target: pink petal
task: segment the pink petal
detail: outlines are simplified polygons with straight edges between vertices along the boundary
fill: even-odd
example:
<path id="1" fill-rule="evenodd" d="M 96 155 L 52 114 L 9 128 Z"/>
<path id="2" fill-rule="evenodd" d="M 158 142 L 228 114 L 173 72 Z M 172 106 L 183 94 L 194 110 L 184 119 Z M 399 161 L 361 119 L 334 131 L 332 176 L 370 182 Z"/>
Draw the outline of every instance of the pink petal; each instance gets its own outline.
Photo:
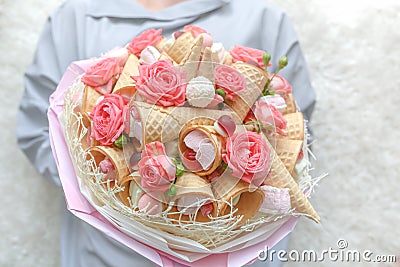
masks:
<path id="1" fill-rule="evenodd" d="M 197 161 L 199 162 L 202 167 L 203 170 L 209 170 L 211 166 L 214 161 L 216 156 L 216 152 L 214 146 L 208 138 L 207 139 L 203 139 L 203 140 L 200 144 L 199 150 L 197 151 L 196 156 Z"/>
<path id="2" fill-rule="evenodd" d="M 188 134 L 185 136 L 184 141 L 185 145 L 190 148 L 197 152 L 201 143 L 203 139 L 208 139 L 206 134 L 198 130 L 193 130 L 195 131 L 192 131 Z"/>

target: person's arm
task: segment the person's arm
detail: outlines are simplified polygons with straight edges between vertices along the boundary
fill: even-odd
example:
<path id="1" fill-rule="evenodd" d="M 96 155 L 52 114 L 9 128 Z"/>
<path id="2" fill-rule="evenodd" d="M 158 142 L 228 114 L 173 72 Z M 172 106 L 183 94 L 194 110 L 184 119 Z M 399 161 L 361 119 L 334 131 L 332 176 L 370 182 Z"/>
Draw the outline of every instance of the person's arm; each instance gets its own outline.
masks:
<path id="1" fill-rule="evenodd" d="M 276 36 L 271 36 L 270 33 L 265 33 L 264 40 L 267 40 L 267 46 L 273 48 L 270 52 L 272 55 L 272 62 L 275 69 L 278 65 L 278 61 L 281 56 L 287 56 L 289 60 L 289 63 L 280 73 L 292 86 L 294 96 L 298 104 L 306 119 L 310 120 L 315 105 L 316 97 L 312 87 L 308 70 L 308 67 L 303 54 L 296 34 L 293 26 L 290 20 L 285 13 L 278 13 L 279 17 L 275 18 L 268 16 L 265 17 L 266 23 L 273 23 L 267 20 L 279 21 L 277 31 L 272 34 Z M 271 39 L 274 43 L 269 43 Z"/>
<path id="2" fill-rule="evenodd" d="M 60 185 L 57 168 L 51 150 L 49 137 L 47 111 L 49 106 L 49 97 L 56 88 L 66 67 L 71 61 L 76 59 L 77 55 L 76 44 L 76 35 L 74 31 L 75 18 L 73 4 L 64 4 L 55 11 L 48 19 L 40 36 L 35 55 L 32 63 L 27 70 L 24 76 L 24 83 L 25 89 L 20 103 L 18 116 L 17 129 L 16 131 L 18 144 L 29 160 L 34 166 L 44 177 L 58 185 Z"/>
<path id="3" fill-rule="evenodd" d="M 47 111 L 49 104 L 49 96 L 54 91 L 61 76 L 59 65 L 54 42 L 50 19 L 46 23 L 42 33 L 33 62 L 25 74 L 24 79 L 25 89 L 20 103 L 17 127 L 17 136 L 18 144 L 23 151 L 34 166 L 44 177 L 52 181 L 58 185 L 60 185 L 56 166 L 50 146 L 48 127 Z"/>

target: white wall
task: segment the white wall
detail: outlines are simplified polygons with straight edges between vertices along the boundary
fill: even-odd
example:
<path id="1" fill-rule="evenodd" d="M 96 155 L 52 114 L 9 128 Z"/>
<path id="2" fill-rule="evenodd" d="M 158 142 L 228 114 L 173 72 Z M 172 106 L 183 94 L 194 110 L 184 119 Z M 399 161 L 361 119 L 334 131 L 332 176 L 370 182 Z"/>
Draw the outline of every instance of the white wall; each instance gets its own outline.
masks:
<path id="1" fill-rule="evenodd" d="M 400 258 L 400 228 L 397 224 L 400 220 L 400 175 L 397 169 L 400 164 L 399 150 L 400 92 L 400 15 L 400 6 L 396 0 L 365 1 L 359 0 L 272 0 L 285 9 L 295 24 L 304 52 L 309 64 L 313 82 L 318 98 L 318 103 L 312 125 L 318 140 L 313 147 L 318 158 L 317 173 L 329 172 L 329 177 L 322 181 L 311 200 L 322 217 L 322 222 L 319 226 L 302 217 L 291 237 L 290 249 L 314 249 L 321 251 L 330 247 L 336 248 L 337 239 L 344 238 L 349 242 L 349 249 L 370 250 L 377 254 L 397 254 Z M 31 60 L 38 35 L 47 15 L 60 1 L 56 0 L 0 0 L 0 79 L 2 83 L 0 113 L 3 145 L 0 151 L 0 199 L 2 204 L 0 226 L 0 266 L 58 266 L 60 210 L 62 199 L 61 191 L 48 183 L 37 174 L 16 146 L 14 134 L 18 101 L 22 93 L 22 73 Z M 305 263 L 296 263 L 289 266 L 305 266 Z M 328 266 L 319 262 L 318 266 Z"/>

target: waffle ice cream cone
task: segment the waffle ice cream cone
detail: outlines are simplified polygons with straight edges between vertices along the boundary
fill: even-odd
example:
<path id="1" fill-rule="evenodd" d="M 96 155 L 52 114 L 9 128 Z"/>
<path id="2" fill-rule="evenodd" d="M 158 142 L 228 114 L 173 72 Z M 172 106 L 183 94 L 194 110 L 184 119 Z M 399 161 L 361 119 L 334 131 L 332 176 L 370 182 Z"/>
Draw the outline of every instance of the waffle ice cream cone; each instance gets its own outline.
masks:
<path id="1" fill-rule="evenodd" d="M 187 32 L 185 32 L 177 38 L 171 46 L 167 51 L 167 53 L 176 63 L 180 64 L 181 62 L 185 57 L 185 56 L 189 54 L 193 45 L 195 42 L 195 40 L 191 33 Z"/>
<path id="2" fill-rule="evenodd" d="M 203 125 L 201 120 L 196 120 L 185 126 L 181 131 L 179 135 L 178 146 L 179 152 L 181 156 L 186 151 L 187 147 L 184 141 L 184 139 L 188 134 L 194 130 L 198 130 L 204 133 L 209 139 L 213 145 L 216 152 L 214 161 L 209 169 L 201 171 L 195 173 L 200 176 L 205 176 L 209 175 L 215 171 L 219 167 L 222 162 L 222 151 L 225 146 L 225 139 L 218 133 L 213 125 Z"/>
<path id="3" fill-rule="evenodd" d="M 245 63 L 235 63 L 231 66 L 236 69 L 245 76 L 246 80 L 246 89 L 238 94 L 234 101 L 226 100 L 227 104 L 234 110 L 243 122 L 243 118 L 244 119 L 251 108 L 256 101 L 261 95 L 264 87 L 267 82 L 266 72 L 252 65 Z"/>
<path id="4" fill-rule="evenodd" d="M 102 96 L 102 95 L 93 88 L 89 86 L 85 86 L 83 94 L 82 104 L 81 111 L 83 113 L 90 113 L 95 105 L 98 98 Z"/>
<path id="5" fill-rule="evenodd" d="M 78 133 L 77 137 L 82 139 L 81 140 L 82 148 L 85 150 L 90 147 L 99 145 L 99 142 L 93 138 L 90 137 L 91 125 L 92 122 L 87 112 L 83 113 L 78 112 L 77 114 L 77 118 L 81 117 L 81 124 L 78 125 Z M 84 127 L 87 131 L 83 134 Z M 78 122 L 79 121 L 75 122 L 78 123 Z"/>
<path id="6" fill-rule="evenodd" d="M 163 107 L 142 102 L 133 101 L 132 107 L 140 118 L 141 128 L 141 145 L 143 145 L 155 141 L 159 141 L 165 143 L 177 139 L 179 132 L 187 122 L 197 118 L 201 118 L 205 120 L 210 119 L 216 120 L 223 115 L 229 115 L 237 124 L 241 123 L 234 113 L 229 111 L 216 110 L 212 110 L 188 107 Z"/>
<path id="7" fill-rule="evenodd" d="M 199 35 L 199 38 L 196 38 L 195 42 L 191 49 L 191 50 L 185 57 L 182 61 L 181 64 L 183 64 L 181 68 L 186 74 L 186 78 L 188 82 L 189 81 L 195 77 L 197 76 L 198 65 L 201 57 L 201 53 L 203 42 L 203 37 Z"/>
<path id="8" fill-rule="evenodd" d="M 305 137 L 304 120 L 303 114 L 300 112 L 294 112 L 296 113 L 291 113 L 284 115 L 285 120 L 286 119 L 287 123 L 286 130 L 287 134 L 286 138 L 293 140 L 301 140 L 303 141 Z"/>
<path id="9" fill-rule="evenodd" d="M 175 184 L 177 192 L 175 196 L 171 200 L 175 202 L 175 208 L 178 200 L 183 197 L 188 196 L 190 197 L 197 196 L 200 201 L 206 199 L 214 200 L 214 196 L 212 191 L 210 182 L 206 179 L 199 176 L 193 173 L 185 172 L 182 176 L 177 178 Z M 203 215 L 199 209 L 196 215 L 196 221 L 204 222 L 205 221 L 211 221 L 208 217 Z M 189 215 L 171 214 L 172 218 L 177 219 L 181 216 L 181 220 L 185 221 L 189 221 Z M 215 202 L 212 201 L 214 208 L 210 216 L 215 217 L 217 209 L 217 206 Z M 197 208 L 196 206 L 192 208 Z M 178 211 L 178 209 L 175 210 Z"/>
<path id="10" fill-rule="evenodd" d="M 113 90 L 112 93 L 119 94 L 129 99 L 135 94 L 136 90 L 136 85 L 135 81 L 130 77 L 133 76 L 138 76 L 139 74 L 139 63 L 138 59 L 135 55 L 131 54 L 130 54 L 124 67 L 122 72 L 119 77 L 116 84 L 115 85 Z"/>
<path id="11" fill-rule="evenodd" d="M 225 51 L 225 54 L 226 56 L 224 61 L 223 64 L 230 66 L 233 64 L 233 58 L 229 52 L 227 51 Z"/>
<path id="12" fill-rule="evenodd" d="M 95 161 L 97 168 L 101 161 L 107 158 L 111 161 L 113 165 L 116 172 L 116 182 L 120 187 L 124 187 L 124 189 L 118 193 L 119 198 L 125 205 L 129 206 L 129 202 L 127 198 L 129 195 L 129 183 L 132 179 L 132 177 L 129 177 L 129 170 L 125 160 L 124 154 L 123 154 L 122 150 L 113 147 L 99 146 L 95 146 L 97 147 L 92 147 L 87 150 L 88 155 L 86 156 L 89 161 L 92 157 Z"/>
<path id="13" fill-rule="evenodd" d="M 131 181 L 132 183 L 133 177 L 131 176 L 125 176 L 118 180 L 118 184 L 119 186 L 124 188 L 123 190 L 118 192 L 118 196 L 123 203 L 127 206 L 129 207 L 130 205 L 128 198 L 129 200 L 130 196 L 131 198 L 129 190 Z"/>
<path id="14" fill-rule="evenodd" d="M 162 52 L 164 51 L 164 47 L 165 47 L 168 41 L 168 39 L 164 37 L 162 37 L 162 39 L 153 46 L 159 51 Z"/>
<path id="15" fill-rule="evenodd" d="M 297 211 L 306 215 L 315 221 L 319 223 L 320 218 L 314 209 L 309 201 L 293 178 L 290 173 L 286 168 L 284 163 L 280 159 L 278 155 L 272 147 L 270 146 L 272 152 L 271 159 L 271 171 L 265 180 L 263 184 L 279 188 L 288 188 L 291 200 L 291 207 L 296 209 Z"/>
<path id="16" fill-rule="evenodd" d="M 283 113 L 284 114 L 294 113 L 297 112 L 297 108 L 295 100 L 292 94 L 290 94 L 292 93 L 288 94 L 286 99 L 285 100 L 286 106 L 287 106 Z"/>
<path id="17" fill-rule="evenodd" d="M 173 64 L 174 65 L 178 65 L 166 52 L 162 52 L 160 55 L 159 59 L 157 60 L 170 60 Z"/>
<path id="18" fill-rule="evenodd" d="M 214 81 L 214 64 L 212 60 L 212 53 L 211 48 L 207 47 L 206 47 L 203 54 L 201 62 L 199 67 L 197 76 L 202 76 L 206 78 L 211 81 Z"/>
<path id="19" fill-rule="evenodd" d="M 258 188 L 252 192 L 250 189 L 250 185 L 242 180 L 238 178 L 234 177 L 229 174 L 225 173 L 224 175 L 216 179 L 212 183 L 212 188 L 215 198 L 220 200 L 218 209 L 219 213 L 217 215 L 221 216 L 228 214 L 232 211 L 237 210 L 233 215 L 236 216 L 243 216 L 240 223 L 244 223 L 248 219 L 252 218 L 256 213 L 260 207 L 263 202 L 264 197 L 264 193 Z M 237 204 L 233 203 L 235 198 L 239 197 Z M 230 204 L 231 202 L 233 205 L 232 210 Z"/>
<path id="20" fill-rule="evenodd" d="M 288 139 L 284 138 L 286 139 L 276 139 L 276 152 L 282 162 L 291 175 L 293 175 L 294 170 L 298 157 L 303 145 L 303 141 L 299 140 L 292 140 Z"/>

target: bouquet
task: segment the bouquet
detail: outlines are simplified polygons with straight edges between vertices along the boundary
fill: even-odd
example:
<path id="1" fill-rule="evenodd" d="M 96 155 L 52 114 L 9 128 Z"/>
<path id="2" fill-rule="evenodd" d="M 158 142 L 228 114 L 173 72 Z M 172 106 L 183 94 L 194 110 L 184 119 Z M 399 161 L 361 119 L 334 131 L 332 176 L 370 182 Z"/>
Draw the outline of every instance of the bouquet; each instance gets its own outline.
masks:
<path id="1" fill-rule="evenodd" d="M 291 230 L 296 217 L 303 214 L 319 223 L 320 218 L 308 200 L 316 181 L 309 173 L 311 167 L 306 139 L 307 131 L 302 113 L 297 108 L 290 85 L 278 72 L 288 64 L 288 59 L 283 55 L 275 72 L 269 72 L 271 57 L 268 52 L 240 46 L 227 50 L 205 30 L 189 24 L 168 39 L 161 35 L 162 30 L 150 29 L 137 36 L 125 47 L 112 50 L 98 58 L 77 63 L 69 69 L 52 98 L 49 114 L 52 145 L 68 204 L 77 203 L 86 213 L 82 218 L 125 244 L 127 237 L 144 243 L 172 259 L 194 262 L 216 254 L 241 252 L 277 235 L 275 243 Z M 245 263 L 258 255 L 244 252 L 247 256 Z M 75 185 L 73 194 L 68 194 L 71 184 Z M 62 167 L 69 164 L 73 165 L 73 170 Z M 58 123 L 63 136 L 57 135 Z M 108 227 L 99 227 L 99 221 Z"/>

